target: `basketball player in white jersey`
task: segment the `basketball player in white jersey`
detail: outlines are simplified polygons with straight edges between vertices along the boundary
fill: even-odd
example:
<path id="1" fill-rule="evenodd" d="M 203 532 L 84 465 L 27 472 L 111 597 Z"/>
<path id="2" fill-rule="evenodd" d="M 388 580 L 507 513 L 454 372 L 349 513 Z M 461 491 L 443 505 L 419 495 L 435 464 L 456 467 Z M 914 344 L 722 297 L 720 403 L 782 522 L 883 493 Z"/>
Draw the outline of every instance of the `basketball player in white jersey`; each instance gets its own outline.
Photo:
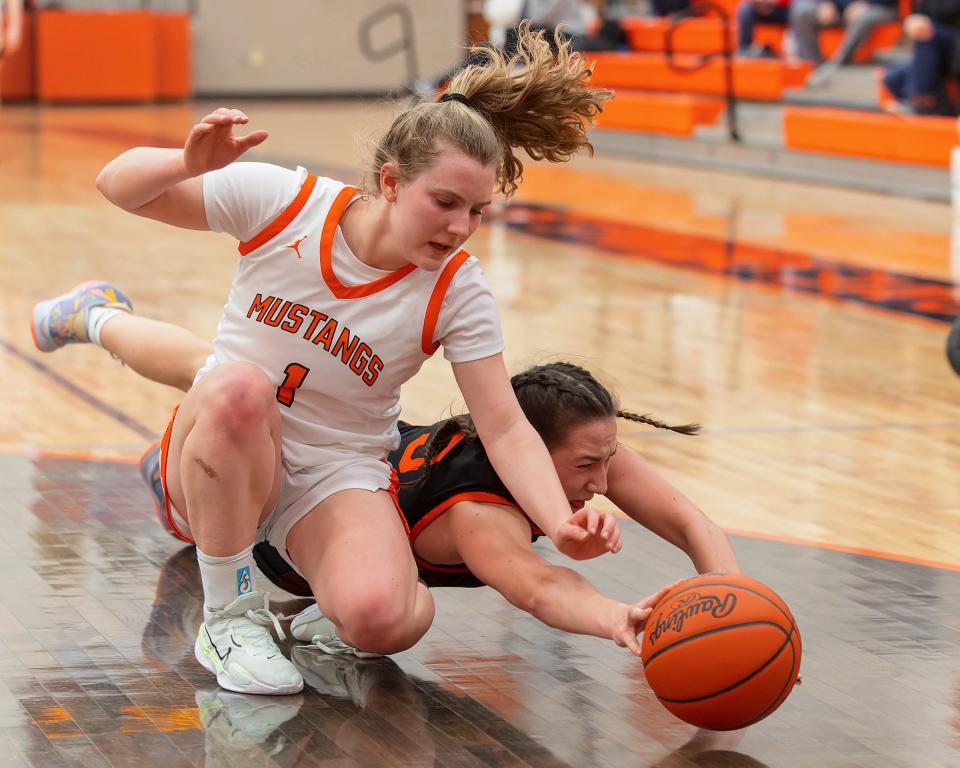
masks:
<path id="1" fill-rule="evenodd" d="M 532 156 L 561 162 L 588 145 L 585 127 L 611 93 L 587 87 L 587 65 L 563 45 L 555 59 L 545 38 L 524 28 L 512 60 L 491 48 L 486 63 L 461 70 L 440 102 L 417 104 L 397 116 L 377 150 L 367 195 L 328 179 L 260 164 L 233 164 L 244 152 L 268 138 L 262 129 L 237 138 L 232 129 L 248 121 L 238 110 L 218 109 L 193 128 L 182 150 L 136 148 L 106 165 L 96 183 L 108 200 L 131 212 L 180 227 L 228 232 L 240 242 L 240 261 L 209 359 L 172 419 L 162 451 L 164 482 L 180 532 L 196 541 L 205 598 L 205 619 L 199 630 L 194 655 L 225 689 L 280 695 L 302 689 L 302 677 L 276 647 L 268 627 L 280 628 L 265 596 L 253 582 L 253 545 L 258 535 L 273 542 L 310 584 L 321 610 L 345 642 L 368 653 L 392 653 L 410 647 L 428 630 L 435 609 L 429 591 L 421 583 L 396 506 L 387 454 L 398 445 L 399 386 L 441 345 L 496 471 L 522 508 L 565 554 L 582 559 L 620 548 L 614 519 L 569 507 L 543 442 L 522 414 L 505 371 L 497 310 L 476 262 L 462 251 L 495 189 L 512 194 L 523 170 L 511 147 L 521 147 Z M 72 298 L 38 304 L 33 325 L 37 347 L 52 352 L 68 334 Z M 92 310 L 92 335 L 127 302 L 115 294 Z"/>
<path id="2" fill-rule="evenodd" d="M 514 605 L 557 629 L 607 638 L 640 656 L 639 633 L 643 631 L 647 617 L 664 590 L 628 605 L 601 594 L 575 570 L 549 562 L 531 546 L 543 534 L 522 511 L 492 468 L 468 414 L 432 425 L 418 426 L 400 422 L 400 445 L 387 457 L 399 476 L 398 506 L 416 561 L 420 580 L 429 587 L 493 587 Z M 617 441 L 617 420 L 623 419 L 685 434 L 697 433 L 698 425 L 675 426 L 620 409 L 617 398 L 582 367 L 566 362 L 553 362 L 524 370 L 510 379 L 525 416 L 545 442 L 571 509 L 582 508 L 595 494 L 605 496 L 634 521 L 683 550 L 699 573 L 740 571 L 737 559 L 724 532 L 654 470 L 643 458 Z M 97 344 L 146 379 L 189 390 L 196 371 L 206 365 L 211 344 L 179 326 L 135 315 L 129 302 L 101 330 Z M 374 656 L 341 641 L 331 623 L 313 604 L 292 618 L 291 634 L 328 654 Z M 276 586 L 294 595 L 312 597 L 311 587 L 269 539 L 255 544 L 254 555 L 261 572 Z M 159 440 L 142 455 L 139 469 L 152 494 L 158 521 L 168 533 L 188 541 L 174 516 L 162 483 Z M 78 286 L 72 295 L 98 297 L 101 302 L 124 295 L 120 289 L 105 282 Z M 90 308 L 74 312 L 70 342 L 89 340 Z M 301 534 L 295 528 L 286 539 L 287 548 Z"/>

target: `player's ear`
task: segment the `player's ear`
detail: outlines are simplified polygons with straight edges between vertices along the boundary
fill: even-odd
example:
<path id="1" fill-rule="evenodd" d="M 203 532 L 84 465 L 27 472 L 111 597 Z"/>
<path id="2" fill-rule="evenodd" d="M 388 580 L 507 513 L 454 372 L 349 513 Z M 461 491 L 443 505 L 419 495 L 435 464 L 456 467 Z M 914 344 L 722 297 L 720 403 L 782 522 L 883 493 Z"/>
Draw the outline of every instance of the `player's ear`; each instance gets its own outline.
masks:
<path id="1" fill-rule="evenodd" d="M 391 203 L 396 202 L 398 194 L 399 177 L 397 168 L 393 163 L 387 162 L 380 168 L 380 186 L 381 192 L 385 200 Z"/>

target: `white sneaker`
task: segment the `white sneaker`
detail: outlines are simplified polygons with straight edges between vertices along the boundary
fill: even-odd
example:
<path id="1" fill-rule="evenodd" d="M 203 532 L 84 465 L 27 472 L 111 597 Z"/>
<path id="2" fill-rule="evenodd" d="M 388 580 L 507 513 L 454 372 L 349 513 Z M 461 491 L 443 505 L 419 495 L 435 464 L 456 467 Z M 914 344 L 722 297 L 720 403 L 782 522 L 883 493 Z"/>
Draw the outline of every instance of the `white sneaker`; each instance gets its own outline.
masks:
<path id="1" fill-rule="evenodd" d="M 317 605 L 313 604 L 299 613 L 293 618 L 290 628 L 294 638 L 307 642 L 325 653 L 335 655 L 352 655 L 358 658 L 378 658 L 382 655 L 359 650 L 340 639 L 337 635 L 334 623 L 322 615 Z"/>
<path id="2" fill-rule="evenodd" d="M 291 662 L 282 655 L 269 630 L 269 626 L 274 626 L 280 639 L 285 638 L 277 616 L 269 611 L 269 599 L 264 593 L 254 592 L 238 598 L 224 609 L 214 611 L 214 620 L 201 624 L 195 646 L 195 657 L 202 666 L 216 675 L 218 683 L 224 689 L 242 693 L 280 695 L 296 693 L 302 690 L 304 680 Z"/>

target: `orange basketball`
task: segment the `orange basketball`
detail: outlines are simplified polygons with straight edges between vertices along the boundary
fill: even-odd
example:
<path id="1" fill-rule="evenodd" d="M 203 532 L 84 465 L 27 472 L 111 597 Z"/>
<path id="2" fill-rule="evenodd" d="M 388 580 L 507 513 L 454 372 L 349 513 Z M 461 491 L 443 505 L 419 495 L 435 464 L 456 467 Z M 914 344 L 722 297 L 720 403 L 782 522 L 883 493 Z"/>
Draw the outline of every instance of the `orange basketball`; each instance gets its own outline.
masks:
<path id="1" fill-rule="evenodd" d="M 705 574 L 676 584 L 657 604 L 647 621 L 642 641 L 642 658 L 648 683 L 662 704 L 673 714 L 691 724 L 713 730 L 730 730 L 744 727 L 765 718 L 782 704 L 797 681 L 801 658 L 801 640 L 798 628 L 785 602 L 773 590 L 756 580 L 741 574 Z"/>

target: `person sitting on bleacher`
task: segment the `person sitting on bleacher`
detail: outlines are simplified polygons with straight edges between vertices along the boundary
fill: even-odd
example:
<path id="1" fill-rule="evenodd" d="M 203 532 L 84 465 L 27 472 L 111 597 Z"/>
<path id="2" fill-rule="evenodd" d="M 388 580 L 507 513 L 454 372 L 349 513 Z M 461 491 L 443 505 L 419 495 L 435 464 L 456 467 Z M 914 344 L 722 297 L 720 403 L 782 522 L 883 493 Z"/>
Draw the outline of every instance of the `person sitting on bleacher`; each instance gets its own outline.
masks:
<path id="1" fill-rule="evenodd" d="M 745 0 L 737 7 L 738 55 L 756 58 L 777 58 L 777 53 L 767 45 L 754 45 L 754 30 L 756 23 L 786 25 L 789 19 L 790 0 Z"/>
<path id="2" fill-rule="evenodd" d="M 572 51 L 595 51 L 614 50 L 627 47 L 627 38 L 616 18 L 601 12 L 597 5 L 586 0 L 525 0 L 520 5 L 518 23 L 524 19 L 530 19 L 532 30 L 546 30 L 548 40 L 553 40 L 553 30 L 560 27 L 564 38 L 570 38 Z M 515 25 L 506 31 L 504 50 L 509 55 L 516 47 L 517 26 Z"/>
<path id="3" fill-rule="evenodd" d="M 790 28 L 795 38 L 798 57 L 811 61 L 819 65 L 806 84 L 813 87 L 825 85 L 841 65 L 848 64 L 856 50 L 868 37 L 874 28 L 882 23 L 896 21 L 898 17 L 897 0 L 794 0 L 790 9 Z M 823 27 L 845 26 L 845 32 L 838 48 L 829 60 L 825 61 L 819 42 L 819 32 Z"/>
<path id="4" fill-rule="evenodd" d="M 904 19 L 904 33 L 914 42 L 911 60 L 888 68 L 883 83 L 897 100 L 897 111 L 906 113 L 956 115 L 958 111 L 956 101 L 948 92 L 948 84 L 960 75 L 960 47 L 957 42 L 960 31 L 960 0 L 918 0 L 913 14 Z"/>

